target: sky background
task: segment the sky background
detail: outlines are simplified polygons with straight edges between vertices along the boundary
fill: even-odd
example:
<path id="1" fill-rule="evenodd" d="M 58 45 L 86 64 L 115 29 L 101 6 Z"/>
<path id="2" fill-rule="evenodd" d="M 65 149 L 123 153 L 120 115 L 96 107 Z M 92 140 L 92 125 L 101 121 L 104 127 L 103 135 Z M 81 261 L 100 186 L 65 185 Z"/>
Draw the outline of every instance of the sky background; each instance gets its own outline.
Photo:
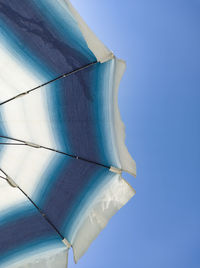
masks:
<path id="1" fill-rule="evenodd" d="M 119 104 L 122 118 L 126 126 L 126 143 L 137 164 L 138 175 L 136 179 L 125 175 L 124 176 L 136 190 L 136 196 L 113 217 L 106 228 L 95 241 L 84 256 L 76 266 L 72 262 L 72 252 L 69 259 L 69 267 L 84 268 L 152 268 L 200 268 L 200 216 L 199 212 L 200 204 L 200 169 L 199 165 L 200 155 L 200 129 L 198 119 L 199 115 L 200 83 L 200 36 L 199 32 L 200 20 L 200 0 L 124 0 L 72 0 L 73 4 L 97 36 L 114 52 L 117 57 L 124 59 L 127 63 L 127 69 L 120 86 L 119 97 Z"/>

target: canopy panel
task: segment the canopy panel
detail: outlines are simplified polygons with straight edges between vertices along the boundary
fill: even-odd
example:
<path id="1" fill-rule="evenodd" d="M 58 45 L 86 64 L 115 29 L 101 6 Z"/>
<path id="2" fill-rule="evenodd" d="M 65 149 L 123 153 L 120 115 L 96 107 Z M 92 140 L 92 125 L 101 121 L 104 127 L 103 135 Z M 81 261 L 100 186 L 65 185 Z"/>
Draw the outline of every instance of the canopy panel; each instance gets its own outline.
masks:
<path id="1" fill-rule="evenodd" d="M 132 187 L 130 186 L 122 179 L 120 174 L 115 174 L 108 169 L 100 165 L 77 159 L 41 148 L 41 149 L 18 145 L 5 146 L 3 156 L 0 161 L 0 165 L 5 172 L 21 187 L 42 212 L 67 240 L 73 247 L 76 261 L 80 258 L 99 233 L 106 225 L 108 221 L 135 193 Z"/>
<path id="2" fill-rule="evenodd" d="M 0 100 L 3 101 L 25 91 L 40 85 L 66 73 L 70 72 L 97 61 L 96 53 L 99 61 L 100 59 L 106 60 L 110 58 L 111 53 L 81 21 L 82 28 L 80 30 L 80 18 L 76 12 L 76 17 L 73 16 L 74 10 L 69 2 L 55 0 L 53 1 L 49 0 L 41 1 L 43 0 L 31 1 L 21 0 L 19 5 L 18 1 L 12 0 L 8 1 L 0 0 L 0 37 L 1 41 L 0 48 L 0 55 L 1 59 L 0 64 L 1 77 L 0 82 Z M 6 83 L 9 76 L 9 87 Z M 89 48 L 87 43 L 92 47 L 92 52 Z M 79 23 L 76 21 L 77 16 Z"/>
<path id="3" fill-rule="evenodd" d="M 124 69 L 124 62 L 114 59 L 102 64 L 97 63 L 67 77 L 60 79 L 27 94 L 22 97 L 13 100 L 1 106 L 1 128 L 0 135 L 34 143 L 57 150 L 95 162 L 99 163 L 108 167 L 113 166 L 127 171 L 134 175 L 136 174 L 135 164 L 127 150 L 124 141 L 124 131 L 118 109 L 117 99 L 118 83 L 115 79 L 119 79 Z"/>
<path id="4" fill-rule="evenodd" d="M 67 248 L 63 243 L 61 239 L 53 228 L 47 222 L 40 213 L 19 189 L 13 188 L 5 181 L 1 180 L 0 183 L 0 267 L 4 268 L 7 267 L 29 267 L 31 268 L 36 267 L 42 268 L 66 267 L 67 263 Z"/>

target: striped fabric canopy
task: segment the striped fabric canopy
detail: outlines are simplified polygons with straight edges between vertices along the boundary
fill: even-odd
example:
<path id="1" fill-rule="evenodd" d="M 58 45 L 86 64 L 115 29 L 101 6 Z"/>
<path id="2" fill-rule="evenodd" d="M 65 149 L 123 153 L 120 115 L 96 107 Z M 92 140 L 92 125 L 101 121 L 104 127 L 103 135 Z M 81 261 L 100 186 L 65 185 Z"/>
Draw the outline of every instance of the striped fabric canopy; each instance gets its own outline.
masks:
<path id="1" fill-rule="evenodd" d="M 135 176 L 136 172 L 135 164 L 124 143 L 125 136 L 123 123 L 120 118 L 117 99 L 119 83 L 125 69 L 125 63 L 114 56 L 95 36 L 73 8 L 68 0 L 19 0 L 0 0 L 0 183 L 0 267 L 67 267 L 67 251 L 72 246 L 76 263 L 110 219 L 135 193 L 133 189 L 121 176 L 123 170 Z"/>

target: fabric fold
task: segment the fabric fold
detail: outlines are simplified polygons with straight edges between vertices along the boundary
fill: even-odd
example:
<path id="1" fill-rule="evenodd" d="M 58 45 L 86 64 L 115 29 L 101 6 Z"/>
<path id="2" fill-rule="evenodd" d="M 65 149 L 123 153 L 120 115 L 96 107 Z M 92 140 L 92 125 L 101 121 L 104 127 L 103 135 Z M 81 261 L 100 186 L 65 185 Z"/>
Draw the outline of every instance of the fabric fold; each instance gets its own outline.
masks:
<path id="1" fill-rule="evenodd" d="M 122 179 L 120 175 L 115 175 L 111 181 L 103 186 L 101 190 L 95 194 L 94 200 L 91 201 L 87 209 L 87 213 L 82 217 L 80 223 L 79 221 L 79 226 L 73 239 L 73 245 L 74 257 L 76 263 L 87 250 L 90 245 L 93 241 L 106 226 L 111 217 L 123 206 L 134 196 L 135 192 L 133 188 L 129 185 L 127 183 L 124 179 Z"/>

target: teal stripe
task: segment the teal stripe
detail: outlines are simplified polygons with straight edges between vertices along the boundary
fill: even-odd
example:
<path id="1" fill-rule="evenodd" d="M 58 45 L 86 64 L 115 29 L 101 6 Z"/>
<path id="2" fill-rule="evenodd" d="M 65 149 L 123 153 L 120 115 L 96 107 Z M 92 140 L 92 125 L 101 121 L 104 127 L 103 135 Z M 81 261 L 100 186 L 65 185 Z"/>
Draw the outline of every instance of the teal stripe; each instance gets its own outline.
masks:
<path id="1" fill-rule="evenodd" d="M 67 3 L 65 4 L 65 8 L 62 7 L 58 1 L 54 0 L 55 1 L 49 0 L 44 1 L 42 0 L 38 0 L 33 3 L 37 6 L 37 7 L 42 13 L 46 20 L 57 30 L 57 34 L 60 35 L 61 39 L 65 40 L 67 43 L 77 51 L 78 51 L 88 59 L 88 62 L 92 62 L 96 61 L 96 57 L 95 56 L 88 47 L 88 46 L 81 32 L 77 22 L 76 22 L 69 9 L 68 8 Z"/>

